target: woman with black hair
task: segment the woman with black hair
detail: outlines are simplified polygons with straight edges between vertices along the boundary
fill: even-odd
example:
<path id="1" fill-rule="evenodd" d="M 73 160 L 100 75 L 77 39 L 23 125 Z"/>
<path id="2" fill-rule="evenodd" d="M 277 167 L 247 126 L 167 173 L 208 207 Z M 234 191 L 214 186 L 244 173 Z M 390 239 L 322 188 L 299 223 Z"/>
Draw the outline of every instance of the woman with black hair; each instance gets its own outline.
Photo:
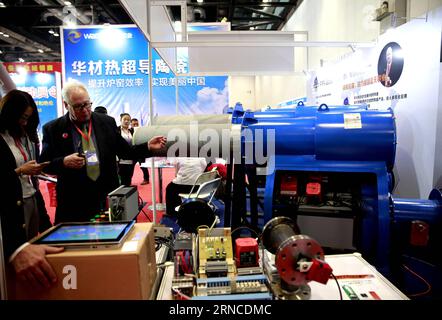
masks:
<path id="1" fill-rule="evenodd" d="M 130 186 L 131 184 L 132 178 L 134 171 L 135 164 L 133 160 L 129 159 L 119 159 L 118 164 L 118 172 L 120 180 L 120 185 Z M 131 117 L 128 113 L 121 113 L 120 116 L 120 121 L 121 125 L 117 128 L 119 132 L 126 142 L 130 145 L 132 145 L 132 141 L 134 130 L 135 129 L 131 128 L 130 129 Z"/>
<path id="2" fill-rule="evenodd" d="M 34 176 L 40 174 L 46 163 L 37 163 L 37 157 L 39 153 L 37 129 L 39 122 L 38 112 L 35 102 L 28 93 L 17 90 L 11 90 L 0 102 L 0 180 L 3 186 L 3 190 L 0 194 L 0 214 L 4 246 L 4 255 L 12 264 L 19 277 L 35 285 L 48 287 L 55 279 L 55 274 L 45 258 L 45 254 L 58 252 L 62 249 L 39 245 L 33 245 L 26 242 L 42 231 L 51 226 L 38 185 L 38 179 Z"/>

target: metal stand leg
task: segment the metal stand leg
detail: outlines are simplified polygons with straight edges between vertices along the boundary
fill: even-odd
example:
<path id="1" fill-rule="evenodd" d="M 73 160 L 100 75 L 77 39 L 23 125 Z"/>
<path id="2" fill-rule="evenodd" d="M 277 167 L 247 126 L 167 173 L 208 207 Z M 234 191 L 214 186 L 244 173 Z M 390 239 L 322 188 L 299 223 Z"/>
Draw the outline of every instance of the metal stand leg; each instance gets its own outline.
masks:
<path id="1" fill-rule="evenodd" d="M 159 193 L 159 201 L 160 202 L 156 203 L 155 209 L 159 211 L 165 211 L 166 209 L 166 205 L 167 204 L 163 203 L 163 196 L 162 177 L 162 167 L 158 167 L 158 175 Z M 153 210 L 153 206 L 149 206 L 150 211 L 151 210 Z"/>

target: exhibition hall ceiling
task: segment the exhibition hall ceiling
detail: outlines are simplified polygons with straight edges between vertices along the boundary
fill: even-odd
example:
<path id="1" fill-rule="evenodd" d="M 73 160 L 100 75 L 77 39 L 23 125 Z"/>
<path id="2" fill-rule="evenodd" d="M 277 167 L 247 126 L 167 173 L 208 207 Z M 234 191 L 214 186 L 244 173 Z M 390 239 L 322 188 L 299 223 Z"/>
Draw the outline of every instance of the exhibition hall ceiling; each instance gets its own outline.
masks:
<path id="1" fill-rule="evenodd" d="M 227 21 L 231 23 L 231 30 L 280 30 L 296 9 L 301 4 L 302 0 L 187 0 L 188 12 L 188 22 L 216 22 Z M 180 7 L 171 7 L 173 19 L 180 20 Z"/>
<path id="2" fill-rule="evenodd" d="M 132 20 L 118 0 L 73 0 L 69 1 L 59 0 L 0 0 L 0 60 L 5 62 L 22 61 L 36 62 L 41 61 L 61 61 L 60 36 L 60 27 L 75 23 L 80 26 L 84 25 L 121 24 L 133 24 Z M 231 30 L 280 30 L 303 0 L 202 0 L 202 3 L 195 0 L 187 0 L 188 12 L 188 22 L 216 22 L 227 21 L 231 23 Z M 173 21 L 181 21 L 180 6 L 168 7 L 170 15 Z"/>
<path id="3" fill-rule="evenodd" d="M 98 25 L 106 23 L 115 24 L 133 24 L 132 20 L 117 0 L 73 0 L 69 1 L 57 0 L 0 0 L 0 61 L 18 61 L 22 59 L 26 61 L 61 61 L 60 44 L 60 26 L 76 23 L 78 25 Z"/>

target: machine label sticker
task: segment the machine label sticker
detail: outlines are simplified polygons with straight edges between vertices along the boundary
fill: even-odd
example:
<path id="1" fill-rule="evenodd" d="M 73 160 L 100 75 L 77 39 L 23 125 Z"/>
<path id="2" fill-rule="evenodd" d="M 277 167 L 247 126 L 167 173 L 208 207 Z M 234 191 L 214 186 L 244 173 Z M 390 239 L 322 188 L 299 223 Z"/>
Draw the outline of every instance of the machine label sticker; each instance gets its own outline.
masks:
<path id="1" fill-rule="evenodd" d="M 344 129 L 361 129 L 362 127 L 361 114 L 359 113 L 345 113 L 344 116 Z"/>

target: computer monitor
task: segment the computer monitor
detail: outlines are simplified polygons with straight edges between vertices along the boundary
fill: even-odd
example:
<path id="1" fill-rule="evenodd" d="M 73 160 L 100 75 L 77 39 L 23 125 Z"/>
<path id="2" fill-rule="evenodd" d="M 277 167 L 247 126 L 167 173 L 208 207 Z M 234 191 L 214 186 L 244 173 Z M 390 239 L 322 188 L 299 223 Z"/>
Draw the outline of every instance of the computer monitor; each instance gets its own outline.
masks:
<path id="1" fill-rule="evenodd" d="M 97 248 L 101 249 L 106 248 L 116 248 L 122 245 L 130 230 L 134 227 L 135 220 L 129 221 L 107 222 L 98 222 L 62 223 L 49 229 L 32 242 L 36 244 L 42 244 L 65 247 L 68 248 Z"/>

